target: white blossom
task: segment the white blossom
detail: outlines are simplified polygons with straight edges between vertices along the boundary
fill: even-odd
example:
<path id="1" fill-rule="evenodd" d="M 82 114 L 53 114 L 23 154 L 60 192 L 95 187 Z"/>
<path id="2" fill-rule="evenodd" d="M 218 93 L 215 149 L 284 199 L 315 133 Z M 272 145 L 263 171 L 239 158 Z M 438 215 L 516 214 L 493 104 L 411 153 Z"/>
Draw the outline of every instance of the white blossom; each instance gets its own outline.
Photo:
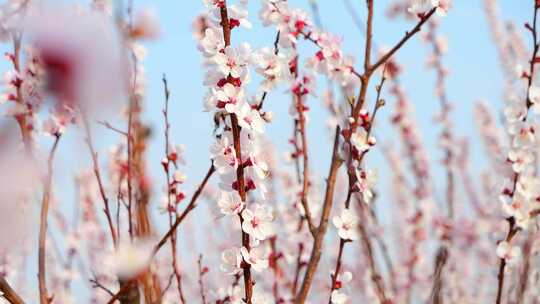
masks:
<path id="1" fill-rule="evenodd" d="M 358 238 L 357 231 L 358 217 L 349 209 L 343 209 L 340 215 L 333 217 L 332 221 L 334 225 L 338 230 L 338 234 L 341 239 L 348 240 L 355 240 Z"/>

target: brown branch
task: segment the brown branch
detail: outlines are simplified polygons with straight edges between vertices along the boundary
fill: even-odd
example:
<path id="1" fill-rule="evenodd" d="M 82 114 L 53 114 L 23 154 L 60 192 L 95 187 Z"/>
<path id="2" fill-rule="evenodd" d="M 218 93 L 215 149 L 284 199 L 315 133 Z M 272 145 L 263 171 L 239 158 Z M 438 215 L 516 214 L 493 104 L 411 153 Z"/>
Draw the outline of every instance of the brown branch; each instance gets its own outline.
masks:
<path id="1" fill-rule="evenodd" d="M 240 137 L 240 128 L 238 124 L 238 120 L 236 114 L 231 114 L 230 117 L 233 136 L 234 148 L 239 165 L 236 171 L 236 176 L 238 184 L 238 192 L 241 199 L 244 203 L 246 200 L 246 193 L 244 175 L 244 168 L 242 159 L 242 155 Z M 231 28 L 229 22 L 226 0 L 223 0 L 223 4 L 220 9 L 221 23 L 223 30 L 223 34 L 225 46 L 230 46 L 231 42 Z M 247 304 L 252 304 L 253 282 L 251 275 L 251 265 L 247 263 L 243 268 L 243 274 L 245 289 L 245 295 Z M 250 236 L 241 229 L 241 234 L 242 246 L 249 250 L 250 250 Z M 243 219 L 241 213 L 239 213 L 240 224 L 242 227 Z"/>
<path id="2" fill-rule="evenodd" d="M 114 296 L 116 294 L 113 292 L 108 288 L 102 284 L 96 279 L 98 278 L 93 278 L 88 281 L 91 283 L 93 288 L 98 288 L 104 291 L 110 295 L 110 296 Z"/>
<path id="3" fill-rule="evenodd" d="M 120 284 L 120 288 L 117 293 L 112 296 L 107 303 L 108 304 L 114 304 L 117 300 L 121 300 L 120 301 L 125 297 L 124 293 L 129 290 L 132 290 L 132 288 L 131 288 L 134 283 L 136 283 L 136 280 L 131 280 L 129 281 L 123 282 Z"/>
<path id="4" fill-rule="evenodd" d="M 311 254 L 304 277 L 301 288 L 295 300 L 295 304 L 301 304 L 305 303 L 310 288 L 322 254 L 323 240 L 327 230 L 330 213 L 334 199 L 334 191 L 338 170 L 343 162 L 338 153 L 339 145 L 340 128 L 338 124 L 335 132 L 332 159 L 328 176 L 325 196 L 321 218 L 314 241 Z"/>
<path id="5" fill-rule="evenodd" d="M 419 22 L 409 31 L 408 30 L 398 43 L 384 55 L 366 70 L 367 74 L 373 73 L 376 69 L 382 65 L 400 49 L 408 40 L 421 30 L 421 28 L 430 18 L 435 12 L 437 8 L 432 8 L 431 10 L 421 17 Z"/>
<path id="6" fill-rule="evenodd" d="M 443 304 L 443 299 L 441 294 L 443 285 L 443 269 L 448 259 L 448 254 L 449 256 L 448 250 L 446 246 L 441 246 L 438 251 L 435 263 L 435 270 L 433 276 L 433 285 L 430 297 L 430 303 L 437 304 Z"/>
<path id="7" fill-rule="evenodd" d="M 109 206 L 109 201 L 106 195 L 99 167 L 98 156 L 93 145 L 92 135 L 88 120 L 85 114 L 81 114 L 84 128 L 86 135 L 86 143 L 89 149 L 91 156 L 93 165 L 93 169 L 98 185 L 99 190 L 104 206 L 103 210 L 106 216 L 114 246 L 116 247 L 118 243 L 117 233 L 116 232 L 113 224 L 112 217 Z"/>
<path id="8" fill-rule="evenodd" d="M 56 133 L 55 140 L 49 154 L 47 164 L 47 174 L 44 183 L 44 190 L 41 207 L 38 250 L 38 278 L 39 288 L 40 304 L 48 304 L 51 300 L 48 296 L 47 292 L 46 275 L 46 246 L 47 224 L 47 219 L 50 202 L 53 170 L 53 161 L 55 153 L 56 152 L 61 135 Z"/>
<path id="9" fill-rule="evenodd" d="M 383 86 L 386 79 L 383 72 L 379 85 L 376 88 L 377 93 L 372 117 L 366 132 L 366 140 L 369 139 L 378 111 L 384 105 L 384 101 L 380 98 Z M 331 288 L 331 292 L 338 288 L 336 285 L 341 267 L 344 250 L 344 246 L 348 241 L 340 238 L 339 251 L 334 272 L 331 276 L 332 280 Z M 370 268 L 373 274 L 372 276 L 374 283 L 377 287 L 379 298 L 382 304 L 383 303 L 387 302 L 384 283 L 375 266 L 374 262 L 370 264 Z M 359 224 L 362 235 L 362 241 L 366 250 L 366 254 L 369 260 L 373 262 L 372 246 L 369 237 L 365 231 L 365 221 L 363 221 Z M 352 177 L 354 176 L 349 171 L 349 181 L 347 197 L 344 203 L 345 208 L 349 209 L 353 191 L 354 183 Z M 367 151 L 364 151 L 360 156 L 358 161 L 360 165 Z M 360 205 L 365 202 L 360 201 Z M 352 161 L 350 157 L 348 161 Z"/>
<path id="10" fill-rule="evenodd" d="M 22 299 L 10 285 L 5 278 L 6 277 L 0 276 L 0 291 L 2 294 L 1 296 L 6 299 L 9 303 L 14 304 L 24 304 L 24 302 Z"/>
<path id="11" fill-rule="evenodd" d="M 309 158 L 307 138 L 306 121 L 304 111 L 308 108 L 304 106 L 301 93 L 293 95 L 294 101 L 298 115 L 295 126 L 295 132 L 299 132 L 300 136 L 302 148 L 301 147 L 302 159 L 302 184 L 301 201 L 304 211 L 304 216 L 311 234 L 315 237 L 316 230 L 313 221 L 311 212 L 307 198 L 310 184 L 309 179 Z M 294 60 L 295 61 L 292 73 L 295 78 L 298 77 L 298 56 L 296 56 Z"/>
<path id="12" fill-rule="evenodd" d="M 361 224 L 357 226 L 359 227 L 360 237 L 366 256 L 368 260 L 368 264 L 371 274 L 370 278 L 375 286 L 375 290 L 377 295 L 379 299 L 382 304 L 387 304 L 392 302 L 388 297 L 387 298 L 385 285 L 383 279 L 378 270 L 373 251 L 373 247 L 369 236 L 363 223 L 365 222 L 364 217 L 362 215 Z M 364 203 L 360 200 L 358 200 L 361 208 L 361 214 L 364 215 L 363 206 Z"/>
<path id="13" fill-rule="evenodd" d="M 98 123 L 106 128 L 111 130 L 119 134 L 127 137 L 128 136 L 127 132 L 120 130 L 120 129 L 113 126 L 108 122 L 106 121 L 98 121 Z"/>
<path id="14" fill-rule="evenodd" d="M 373 6 L 374 4 L 374 0 L 367 0 L 367 5 L 368 15 L 367 20 L 365 45 L 364 62 L 364 70 L 366 71 L 370 70 L 371 53 L 372 43 L 372 30 L 373 16 L 374 10 Z"/>
<path id="15" fill-rule="evenodd" d="M 196 202 L 198 198 L 202 192 L 205 186 L 212 175 L 215 171 L 214 165 L 212 164 L 209 169 L 203 180 L 194 193 L 190 201 L 187 206 L 181 214 L 175 221 L 174 223 L 155 246 L 153 252 L 154 257 L 160 249 L 175 232 L 177 228 L 191 211 L 196 207 Z"/>

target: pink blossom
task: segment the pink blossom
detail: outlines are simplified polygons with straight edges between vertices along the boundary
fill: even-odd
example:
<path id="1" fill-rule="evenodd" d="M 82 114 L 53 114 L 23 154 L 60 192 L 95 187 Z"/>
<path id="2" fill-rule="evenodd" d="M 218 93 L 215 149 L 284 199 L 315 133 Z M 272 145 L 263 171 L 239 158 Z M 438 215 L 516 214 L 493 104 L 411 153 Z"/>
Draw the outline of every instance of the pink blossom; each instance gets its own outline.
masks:
<path id="1" fill-rule="evenodd" d="M 220 208 L 221 212 L 226 215 L 231 215 L 240 213 L 244 207 L 244 203 L 241 199 L 237 192 L 221 192 L 221 196 L 217 203 Z"/>
<path id="2" fill-rule="evenodd" d="M 332 219 L 333 224 L 338 230 L 338 234 L 341 239 L 348 240 L 355 240 L 358 238 L 357 233 L 357 228 L 358 218 L 351 210 L 347 209 L 343 209 L 339 216 L 334 216 Z"/>
<path id="3" fill-rule="evenodd" d="M 242 230 L 251 236 L 259 240 L 264 240 L 273 234 L 273 231 L 271 223 L 273 219 L 273 215 L 271 207 L 264 205 L 258 204 L 254 204 L 251 209 L 247 208 L 242 212 L 242 216 L 244 221 L 242 225 Z"/>
<path id="4" fill-rule="evenodd" d="M 269 265 L 268 256 L 264 247 L 265 246 L 256 246 L 258 247 L 253 247 L 249 250 L 244 247 L 240 248 L 243 259 L 256 271 L 260 272 L 268 268 Z"/>

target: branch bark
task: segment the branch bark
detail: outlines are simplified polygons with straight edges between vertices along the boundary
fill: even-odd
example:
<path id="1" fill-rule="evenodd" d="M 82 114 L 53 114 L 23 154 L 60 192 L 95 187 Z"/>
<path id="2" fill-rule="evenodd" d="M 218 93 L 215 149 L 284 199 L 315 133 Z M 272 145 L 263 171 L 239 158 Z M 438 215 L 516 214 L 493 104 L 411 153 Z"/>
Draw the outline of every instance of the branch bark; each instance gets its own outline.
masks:
<path id="1" fill-rule="evenodd" d="M 53 170 L 53 161 L 55 153 L 56 152 L 61 135 L 57 134 L 53 145 L 50 151 L 47 163 L 47 174 L 44 183 L 44 192 L 42 200 L 40 218 L 40 222 L 38 252 L 38 278 L 39 290 L 40 304 L 46 304 L 51 303 L 47 293 L 46 278 L 46 246 L 47 224 L 47 219 L 50 202 Z"/>
<path id="2" fill-rule="evenodd" d="M 343 164 L 343 160 L 338 156 L 339 144 L 340 128 L 338 125 L 336 128 L 334 139 L 332 159 L 327 181 L 327 185 L 326 190 L 321 219 L 318 227 L 316 230 L 316 236 L 313 245 L 311 254 L 304 277 L 301 288 L 295 300 L 295 304 L 301 304 L 305 303 L 311 285 L 322 254 L 323 241 L 327 230 L 330 213 L 334 199 L 334 192 L 337 175 L 339 167 Z"/>
<path id="3" fill-rule="evenodd" d="M 14 304 L 24 304 L 24 302 L 22 299 L 10 285 L 7 281 L 3 276 L 0 276 L 0 292 L 2 292 L 2 297 L 4 297 L 9 303 Z"/>

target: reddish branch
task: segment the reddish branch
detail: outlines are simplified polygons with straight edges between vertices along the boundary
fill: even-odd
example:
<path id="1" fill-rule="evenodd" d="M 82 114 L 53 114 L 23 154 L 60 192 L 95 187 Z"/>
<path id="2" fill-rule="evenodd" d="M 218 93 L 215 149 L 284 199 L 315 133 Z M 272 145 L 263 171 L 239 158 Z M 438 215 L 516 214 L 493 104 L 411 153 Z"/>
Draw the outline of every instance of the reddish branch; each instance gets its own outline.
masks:
<path id="1" fill-rule="evenodd" d="M 238 124 L 238 120 L 236 114 L 231 114 L 230 117 L 233 136 L 234 148 L 239 165 L 236 171 L 236 175 L 238 187 L 238 192 L 241 199 L 244 203 L 246 200 L 246 193 L 244 175 L 244 168 L 242 159 L 242 155 L 240 137 L 240 128 Z M 223 30 L 223 34 L 225 47 L 230 46 L 231 42 L 231 29 L 229 22 L 226 0 L 223 0 L 222 6 L 220 7 L 221 23 Z M 252 304 L 253 282 L 251 275 L 251 265 L 248 263 L 244 263 L 243 270 L 243 274 L 245 289 L 245 295 L 247 304 Z M 250 248 L 250 239 L 248 234 L 241 230 L 241 234 L 242 246 L 246 248 L 249 252 Z M 240 212 L 239 213 L 240 224 L 241 226 L 244 220 Z"/>
<path id="2" fill-rule="evenodd" d="M 533 50 L 529 64 L 529 72 L 526 76 L 527 80 L 526 104 L 527 112 L 523 118 L 523 121 L 526 121 L 528 116 L 529 110 L 532 105 L 532 101 L 530 99 L 530 91 L 533 82 L 535 70 L 535 66 L 538 61 L 538 52 L 540 47 L 538 42 L 537 31 L 537 21 L 538 9 L 540 8 L 540 4 L 538 1 L 534 1 L 533 23 L 532 26 L 527 23 L 526 28 L 531 32 L 533 45 Z M 496 299 L 496 303 L 500 304 L 502 300 L 502 294 L 504 285 L 506 262 L 505 258 L 500 258 L 498 277 L 498 286 Z M 519 230 L 515 225 L 515 218 L 508 218 L 509 226 L 508 232 L 505 240 L 509 243 Z M 512 194 L 510 195 L 512 200 L 515 194 L 517 182 L 519 178 L 519 174 L 516 173 L 514 177 Z"/>
<path id="3" fill-rule="evenodd" d="M 23 144 L 26 152 L 29 156 L 31 154 L 32 146 L 31 129 L 27 125 L 27 114 L 19 114 L 15 116 L 15 117 L 21 133 Z M 14 68 L 18 75 L 22 75 L 20 63 L 21 43 L 21 34 L 13 34 L 13 41 L 14 51 L 12 59 L 13 64 Z M 18 85 L 16 89 L 16 101 L 25 107 L 24 97 L 22 93 L 21 85 Z M 20 7 L 26 6 L 26 3 Z"/>
<path id="4" fill-rule="evenodd" d="M 46 246 L 47 224 L 48 211 L 49 209 L 52 184 L 53 168 L 53 161 L 61 135 L 56 133 L 55 140 L 49 154 L 47 162 L 47 172 L 44 183 L 44 190 L 41 207 L 38 250 L 38 278 L 39 288 L 40 304 L 48 304 L 51 300 L 48 295 L 46 280 Z"/>
<path id="5" fill-rule="evenodd" d="M 169 228 L 171 228 L 173 224 L 173 219 L 178 219 L 177 206 L 177 202 L 174 203 L 174 208 L 172 207 L 171 196 L 174 192 L 176 195 L 176 190 L 173 190 L 170 175 L 170 166 L 171 160 L 169 156 L 170 151 L 169 150 L 169 135 L 170 125 L 168 115 L 170 93 L 165 75 L 163 75 L 162 81 L 163 81 L 165 100 L 165 107 L 163 111 L 165 126 L 164 137 L 165 135 L 165 158 L 166 162 L 163 165 L 165 171 L 167 186 L 167 210 L 169 217 Z M 175 231 L 170 238 L 173 274 L 176 280 L 178 291 L 181 303 L 185 303 L 185 300 L 182 285 L 182 276 L 178 267 L 179 265 L 177 258 L 177 235 Z"/>
<path id="6" fill-rule="evenodd" d="M 301 203 L 304 210 L 304 217 L 308 225 L 308 227 L 312 235 L 315 235 L 315 228 L 307 198 L 308 196 L 310 183 L 309 180 L 309 158 L 306 125 L 306 121 L 304 112 L 308 109 L 304 104 L 305 98 L 304 100 L 302 92 L 293 93 L 293 100 L 298 117 L 295 121 L 295 129 L 294 140 L 296 149 L 295 156 L 297 159 L 299 152 L 302 156 L 302 182 Z M 298 76 L 298 57 L 294 57 L 292 65 L 292 74 L 296 79 Z M 301 143 L 301 149 L 298 149 L 296 141 L 297 133 L 300 137 Z"/>

